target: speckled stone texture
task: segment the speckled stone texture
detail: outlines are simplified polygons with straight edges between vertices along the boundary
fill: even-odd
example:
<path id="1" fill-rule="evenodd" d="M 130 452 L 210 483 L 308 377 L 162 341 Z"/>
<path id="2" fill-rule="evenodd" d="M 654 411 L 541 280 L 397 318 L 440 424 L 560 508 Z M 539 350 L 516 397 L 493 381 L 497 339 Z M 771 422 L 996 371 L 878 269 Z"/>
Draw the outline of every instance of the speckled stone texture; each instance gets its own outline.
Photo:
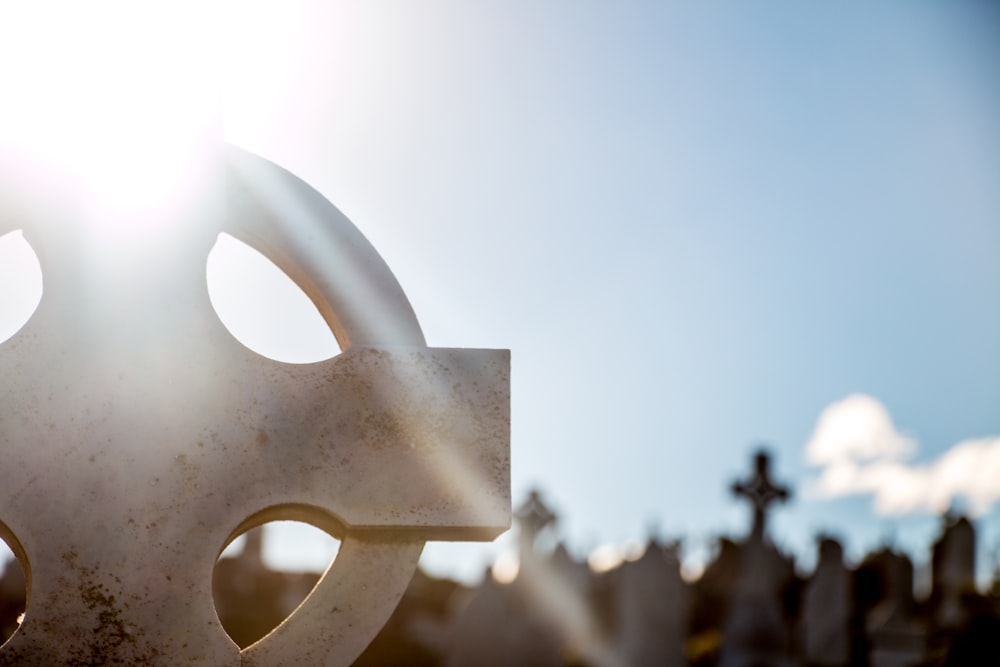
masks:
<path id="1" fill-rule="evenodd" d="M 0 650 L 0 665 L 349 665 L 367 645 L 400 600 L 426 539 L 490 540 L 510 526 L 508 351 L 428 348 L 398 282 L 365 239 L 329 202 L 297 178 L 261 158 L 219 144 L 192 161 L 188 184 L 166 204 L 140 212 L 148 224 L 141 234 L 91 230 L 122 212 L 93 199 L 73 184 L 13 158 L 0 166 L 0 233 L 21 228 L 42 262 L 45 295 L 28 325 L 0 347 L 0 531 L 24 565 L 30 588 L 24 624 Z M 289 619 L 264 639 L 241 652 L 222 629 L 214 610 L 211 582 L 215 560 L 229 540 L 251 526 L 280 518 L 311 522 L 343 539 L 340 553 L 313 593 Z M 236 342 L 214 314 L 205 283 L 205 260 L 219 231 L 247 241 L 286 271 L 311 296 L 345 351 L 326 362 L 293 366 L 262 358 Z"/>

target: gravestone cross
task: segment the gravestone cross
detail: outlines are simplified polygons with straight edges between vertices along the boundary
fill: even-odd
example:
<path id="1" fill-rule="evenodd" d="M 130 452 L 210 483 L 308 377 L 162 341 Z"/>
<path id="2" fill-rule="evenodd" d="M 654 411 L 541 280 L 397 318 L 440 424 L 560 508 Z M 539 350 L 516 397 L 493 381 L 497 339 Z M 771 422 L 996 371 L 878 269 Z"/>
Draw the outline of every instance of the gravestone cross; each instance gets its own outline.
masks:
<path id="1" fill-rule="evenodd" d="M 522 559 L 530 558 L 533 554 L 536 540 L 539 534 L 550 526 L 555 524 L 557 516 L 543 501 L 539 492 L 534 489 L 530 491 L 528 499 L 518 508 L 515 514 L 518 523 L 520 555 Z"/>
<path id="2" fill-rule="evenodd" d="M 754 508 L 753 526 L 749 537 L 742 546 L 740 574 L 737 581 L 725 626 L 723 646 L 719 662 L 720 667 L 752 667 L 756 665 L 769 665 L 775 667 L 787 667 L 792 664 L 789 653 L 789 636 L 786 620 L 779 596 L 783 560 L 771 544 L 765 540 L 766 513 L 771 503 L 788 498 L 788 490 L 772 483 L 769 472 L 769 457 L 763 450 L 755 454 L 755 468 L 753 476 L 747 481 L 733 484 L 732 491 L 737 496 L 747 498 Z"/>
<path id="3" fill-rule="evenodd" d="M 766 515 L 769 506 L 774 502 L 787 500 L 789 493 L 786 487 L 776 485 L 772 482 L 769 472 L 769 455 L 763 449 L 755 454 L 755 468 L 753 476 L 747 481 L 734 483 L 731 489 L 735 496 L 746 498 L 753 507 L 753 521 L 751 533 L 751 539 L 763 539 L 765 535 Z"/>
<path id="4" fill-rule="evenodd" d="M 0 234 L 20 228 L 41 260 L 44 294 L 32 319 L 0 348 L 0 490 L 0 534 L 13 549 L 27 574 L 27 606 L 22 625 L 0 649 L 0 665 L 183 665 L 226 666 L 349 665 L 380 629 L 405 590 L 426 539 L 491 539 L 509 527 L 509 352 L 428 347 L 400 286 L 364 237 L 334 206 L 302 181 L 264 159 L 217 142 L 189 162 L 184 178 L 157 206 L 124 206 L 29 160 L 9 158 L 0 166 Z M 340 552 L 317 586 L 291 617 L 263 639 L 241 651 L 221 628 L 212 600 L 212 573 L 220 550 L 245 530 L 272 520 L 305 520 L 341 539 Z M 324 362 L 296 366 L 264 359 L 237 343 L 215 315 L 206 287 L 205 260 L 220 231 L 234 235 L 267 255 L 308 294 L 340 342 L 343 353 Z M 141 165 L 129 165 L 132 180 L 145 174 Z"/>

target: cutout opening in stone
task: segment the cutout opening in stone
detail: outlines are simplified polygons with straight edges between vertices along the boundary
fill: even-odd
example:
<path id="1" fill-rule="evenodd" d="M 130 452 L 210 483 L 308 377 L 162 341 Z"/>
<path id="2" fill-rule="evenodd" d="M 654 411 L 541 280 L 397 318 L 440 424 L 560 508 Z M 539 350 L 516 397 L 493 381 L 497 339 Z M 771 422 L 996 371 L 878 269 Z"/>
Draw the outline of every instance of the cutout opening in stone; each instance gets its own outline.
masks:
<path id="1" fill-rule="evenodd" d="M 341 542 L 323 531 L 308 524 L 295 521 L 275 521 L 248 530 L 233 540 L 223 551 L 216 564 L 213 579 L 213 592 L 217 614 L 224 629 L 242 649 L 263 637 L 288 617 L 311 592 L 324 572 L 333 563 Z"/>
<path id="2" fill-rule="evenodd" d="M 25 613 L 27 598 L 27 581 L 25 571 L 20 561 L 5 540 L 0 539 L 0 644 L 5 643 L 19 627 Z"/>
<path id="3" fill-rule="evenodd" d="M 7 341 L 25 326 L 35 312 L 40 302 L 42 294 L 42 273 L 39 260 L 33 249 L 24 237 L 21 229 L 0 235 L 0 343 Z"/>
<path id="4" fill-rule="evenodd" d="M 331 330 L 307 295 L 288 275 L 256 249 L 230 235 L 222 233 L 207 258 L 206 273 L 209 297 L 217 315 L 227 329 L 240 343 L 260 355 L 279 362 L 302 364 L 326 360 L 340 353 L 341 349 Z"/>

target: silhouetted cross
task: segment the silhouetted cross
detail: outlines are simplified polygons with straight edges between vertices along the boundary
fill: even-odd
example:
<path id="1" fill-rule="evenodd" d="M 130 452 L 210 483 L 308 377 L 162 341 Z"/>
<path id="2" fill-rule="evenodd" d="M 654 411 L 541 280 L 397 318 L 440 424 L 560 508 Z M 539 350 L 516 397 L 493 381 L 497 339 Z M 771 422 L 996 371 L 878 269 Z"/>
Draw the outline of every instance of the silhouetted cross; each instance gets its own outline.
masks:
<path id="1" fill-rule="evenodd" d="M 517 510 L 515 514 L 519 527 L 519 533 L 522 556 L 533 548 L 535 540 L 544 529 L 556 522 L 556 515 L 543 502 L 537 490 L 532 490 L 527 500 Z"/>
<path id="2" fill-rule="evenodd" d="M 763 539 L 765 533 L 766 513 L 769 505 L 774 502 L 787 500 L 789 493 L 788 488 L 781 486 L 776 486 L 772 481 L 769 474 L 769 455 L 763 451 L 759 451 L 755 456 L 755 472 L 748 481 L 733 483 L 732 490 L 735 495 L 746 498 L 752 505 L 754 512 L 751 538 Z"/>

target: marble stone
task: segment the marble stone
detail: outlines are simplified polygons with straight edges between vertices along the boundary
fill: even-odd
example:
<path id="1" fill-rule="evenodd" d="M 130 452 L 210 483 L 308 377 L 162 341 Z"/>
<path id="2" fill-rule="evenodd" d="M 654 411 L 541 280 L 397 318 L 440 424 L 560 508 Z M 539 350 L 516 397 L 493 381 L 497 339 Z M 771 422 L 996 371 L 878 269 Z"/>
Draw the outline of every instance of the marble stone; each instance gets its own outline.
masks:
<path id="1" fill-rule="evenodd" d="M 0 444 L 6 456 L 0 475 L 0 530 L 27 574 L 28 599 L 24 622 L 0 651 L 0 665 L 123 664 L 164 665 L 349 665 L 378 631 L 402 595 L 426 539 L 490 540 L 509 527 L 509 352 L 427 347 L 414 314 L 394 277 L 362 234 L 326 199 L 292 174 L 263 159 L 219 142 L 188 164 L 189 181 L 167 203 L 124 214 L 65 175 L 58 177 L 29 161 L 7 157 L 0 166 L 0 234 L 19 228 L 41 259 L 45 293 L 31 321 L 0 348 Z M 212 571 L 225 544 L 248 528 L 273 520 L 299 520 L 318 526 L 343 540 L 338 556 L 315 590 L 283 625 L 241 652 L 219 625 L 212 600 Z M 205 276 L 205 260 L 220 231 L 229 233 L 263 252 L 304 289 L 331 328 L 345 352 L 325 362 L 292 366 L 261 357 L 240 345 L 221 324 L 210 303 Z"/>

